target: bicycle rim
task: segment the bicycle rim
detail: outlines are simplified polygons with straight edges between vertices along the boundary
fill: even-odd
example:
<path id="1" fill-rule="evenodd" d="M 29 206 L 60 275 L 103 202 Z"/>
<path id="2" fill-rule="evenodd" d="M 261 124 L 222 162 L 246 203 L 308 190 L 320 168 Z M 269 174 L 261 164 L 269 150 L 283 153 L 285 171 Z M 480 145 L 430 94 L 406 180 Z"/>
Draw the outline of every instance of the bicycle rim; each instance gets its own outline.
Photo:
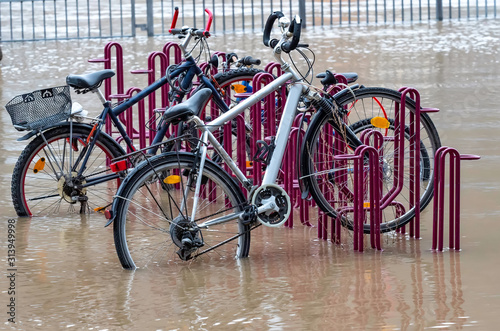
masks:
<path id="1" fill-rule="evenodd" d="M 118 179 L 111 180 L 81 189 L 72 189 L 68 183 L 69 174 L 76 175 L 77 169 L 70 171 L 70 148 L 72 152 L 73 165 L 86 151 L 88 132 L 75 127 L 71 143 L 69 137 L 69 131 L 57 129 L 44 134 L 47 143 L 39 137 L 28 146 L 20 157 L 13 176 L 13 198 L 17 213 L 21 216 L 33 216 L 64 215 L 72 213 L 89 213 L 95 210 L 99 211 L 110 204 L 113 196 L 118 187 Z M 108 166 L 109 160 L 123 154 L 110 142 L 99 139 L 96 143 L 88 161 L 80 183 L 84 184 L 97 177 L 112 174 Z"/>
<path id="2" fill-rule="evenodd" d="M 353 161 L 340 161 L 335 159 L 335 155 L 342 154 L 354 154 L 353 150 L 342 143 L 342 139 L 335 140 L 336 135 L 331 124 L 333 120 L 332 115 L 326 114 L 312 124 L 314 133 L 310 132 L 307 139 L 305 152 L 309 154 L 305 160 L 307 166 L 306 175 L 311 194 L 322 210 L 326 212 L 333 217 L 341 216 L 342 224 L 351 230 L 353 226 L 352 217 L 354 177 L 353 168 Z M 382 175 L 382 196 L 386 196 L 394 185 L 395 166 L 394 159 L 396 153 L 394 141 L 394 127 L 395 105 L 400 99 L 400 94 L 396 91 L 377 88 L 365 88 L 355 92 L 356 96 L 348 95 L 338 102 L 349 112 L 344 120 L 359 137 L 366 129 L 380 132 L 385 139 L 379 152 Z M 391 203 L 382 210 L 382 218 L 381 231 L 386 232 L 399 228 L 409 222 L 413 217 L 415 212 L 410 203 L 410 178 L 409 169 L 410 157 L 409 146 L 410 132 L 408 126 L 405 130 L 405 142 L 403 154 L 404 165 L 402 190 Z M 417 181 L 420 188 L 420 203 L 421 211 L 430 202 L 433 192 L 432 166 L 435 152 L 440 145 L 439 137 L 435 128 L 428 116 L 424 114 L 421 119 L 420 132 L 420 175 Z M 369 198 L 367 194 L 363 197 L 365 209 L 365 218 L 364 233 L 370 233 L 369 218 Z M 407 102 L 407 108 L 405 112 L 406 126 L 410 111 L 414 111 L 414 102 Z M 368 168 L 365 164 L 362 176 L 366 188 L 369 184 Z M 373 125 L 373 118 L 384 118 L 383 125 Z"/>
<path id="3" fill-rule="evenodd" d="M 217 225 L 187 234 L 186 228 L 193 228 L 192 219 L 194 189 L 189 187 L 193 180 L 191 170 L 194 164 L 194 155 L 170 153 L 151 158 L 148 163 L 144 163 L 133 172 L 118 192 L 118 202 L 114 224 L 115 244 L 121 264 L 125 269 L 164 267 L 194 258 L 203 253 L 200 257 L 211 262 L 223 259 L 248 256 L 250 241 L 249 227 L 236 220 Z M 245 201 L 240 190 L 221 168 L 208 161 L 203 172 L 202 194 L 197 205 L 194 222 L 199 223 L 212 218 L 221 217 L 242 210 Z M 184 235 L 203 242 L 202 246 L 192 250 L 186 250 L 182 242 Z"/>

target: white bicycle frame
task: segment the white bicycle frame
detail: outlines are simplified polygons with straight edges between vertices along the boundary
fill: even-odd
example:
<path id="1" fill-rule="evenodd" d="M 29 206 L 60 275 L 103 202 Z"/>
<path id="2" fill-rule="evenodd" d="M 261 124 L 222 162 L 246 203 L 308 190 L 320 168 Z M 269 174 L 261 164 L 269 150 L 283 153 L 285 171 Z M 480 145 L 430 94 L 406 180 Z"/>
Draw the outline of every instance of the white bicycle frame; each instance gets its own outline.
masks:
<path id="1" fill-rule="evenodd" d="M 277 78 L 272 82 L 231 109 L 213 121 L 205 123 L 198 117 L 194 116 L 190 121 L 194 122 L 201 131 L 201 147 L 198 152 L 200 155 L 200 165 L 198 170 L 201 175 L 207 155 L 207 143 L 209 142 L 216 151 L 223 159 L 238 179 L 246 189 L 250 191 L 253 187 L 250 181 L 237 166 L 212 133 L 226 123 L 234 119 L 246 109 L 259 102 L 265 97 L 286 84 L 290 86 L 288 95 L 275 139 L 275 148 L 262 181 L 262 185 L 270 184 L 274 184 L 277 178 L 280 169 L 299 101 L 302 94 L 307 93 L 308 87 L 302 84 L 295 83 L 303 79 L 281 58 L 281 50 L 280 46 L 287 38 L 283 38 L 275 48 L 274 53 L 276 60 L 281 64 L 284 74 Z M 197 226 L 200 228 L 205 228 L 209 226 L 222 223 L 236 219 L 242 215 L 242 211 L 234 214 L 207 221 Z M 202 176 L 198 176 L 193 201 L 193 205 L 191 219 L 195 219 L 196 208 L 200 194 Z M 273 202 L 271 201 L 259 207 L 257 213 L 260 214 L 276 208 Z"/>

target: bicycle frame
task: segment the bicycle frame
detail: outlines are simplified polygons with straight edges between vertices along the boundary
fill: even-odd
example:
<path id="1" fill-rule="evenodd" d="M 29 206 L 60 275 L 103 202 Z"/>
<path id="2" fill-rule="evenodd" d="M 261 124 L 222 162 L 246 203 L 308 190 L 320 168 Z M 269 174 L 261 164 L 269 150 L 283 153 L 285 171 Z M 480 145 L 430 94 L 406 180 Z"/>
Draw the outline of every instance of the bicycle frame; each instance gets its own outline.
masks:
<path id="1" fill-rule="evenodd" d="M 183 88 L 187 89 L 195 75 L 199 77 L 202 84 L 203 84 L 212 90 L 212 98 L 222 113 L 229 111 L 229 108 L 219 94 L 217 89 L 196 64 L 194 58 L 185 52 L 185 46 L 189 41 L 189 36 L 181 48 L 187 56 L 186 60 L 176 69 L 170 74 L 170 77 L 164 76 L 138 93 L 111 109 L 110 101 L 105 101 L 104 96 L 98 91 L 103 102 L 104 108 L 101 114 L 98 118 L 98 122 L 95 127 L 94 139 L 90 143 L 85 153 L 80 167 L 77 174 L 82 175 L 88 160 L 108 115 L 128 146 L 132 151 L 136 151 L 131 139 L 126 132 L 118 117 L 122 113 L 163 86 L 168 83 L 168 80 L 178 77 L 181 73 L 187 73 L 182 82 Z M 155 154 L 159 148 L 159 144 L 163 139 L 169 127 L 169 123 L 161 122 L 160 126 L 153 139 L 152 146 L 147 153 Z M 78 187 L 83 188 L 87 187 L 118 178 L 118 174 L 114 173 L 87 180 L 85 184 Z M 71 170 L 75 171 L 81 160 L 82 156 L 81 154 Z"/>
<path id="2" fill-rule="evenodd" d="M 286 68 L 284 74 L 216 119 L 206 124 L 202 122 L 200 118 L 195 115 L 192 119 L 202 132 L 201 137 L 201 147 L 198 152 L 200 155 L 200 164 L 199 171 L 202 173 L 207 154 L 207 142 L 209 141 L 218 154 L 223 158 L 226 163 L 246 189 L 250 191 L 252 188 L 252 182 L 243 174 L 212 133 L 225 123 L 235 118 L 245 110 L 258 102 L 263 98 L 276 90 L 289 81 L 298 81 L 299 77 L 292 69 Z M 290 83 L 290 88 L 289 93 L 280 122 L 276 136 L 276 145 L 271 159 L 267 168 L 261 185 L 272 184 L 276 181 L 285 151 L 288 139 L 292 126 L 300 96 L 307 91 L 307 87 L 300 84 Z M 225 216 L 221 218 L 208 221 L 198 225 L 200 228 L 229 221 L 238 218 L 241 213 L 235 213 L 233 217 Z M 202 176 L 198 176 L 198 180 L 196 184 L 191 219 L 195 219 L 196 204 L 199 198 Z M 258 208 L 258 213 L 262 213 L 274 208 L 268 203 Z"/>

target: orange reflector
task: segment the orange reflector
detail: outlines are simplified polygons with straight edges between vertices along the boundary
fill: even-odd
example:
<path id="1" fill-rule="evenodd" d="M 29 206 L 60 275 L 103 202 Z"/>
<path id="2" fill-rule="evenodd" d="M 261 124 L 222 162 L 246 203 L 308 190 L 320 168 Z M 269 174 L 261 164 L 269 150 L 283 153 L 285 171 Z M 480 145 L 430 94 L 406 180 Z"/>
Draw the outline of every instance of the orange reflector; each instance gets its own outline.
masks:
<path id="1" fill-rule="evenodd" d="M 45 163 L 45 158 L 43 157 L 41 157 L 35 164 L 33 171 L 35 174 L 44 169 Z"/>
<path id="2" fill-rule="evenodd" d="M 231 89 L 235 91 L 237 93 L 242 93 L 246 92 L 247 88 L 245 85 L 239 84 L 233 84 L 232 86 L 231 84 Z"/>
<path id="3" fill-rule="evenodd" d="M 390 123 L 386 118 L 382 117 L 375 117 L 371 119 L 371 123 L 374 127 L 379 128 L 386 129 L 390 127 Z"/>
<path id="4" fill-rule="evenodd" d="M 364 202 L 363 205 L 364 208 L 370 208 L 370 202 Z"/>
<path id="5" fill-rule="evenodd" d="M 162 181 L 166 184 L 176 184 L 180 182 L 181 177 L 177 175 L 172 175 L 167 177 Z"/>
<path id="6" fill-rule="evenodd" d="M 99 212 L 103 213 L 105 212 L 105 208 L 107 207 L 98 207 L 94 209 L 95 212 Z"/>
<path id="7" fill-rule="evenodd" d="M 253 162 L 251 161 L 246 161 L 246 167 L 248 168 L 249 167 L 253 167 Z"/>
<path id="8" fill-rule="evenodd" d="M 118 172 L 123 171 L 127 169 L 127 160 L 122 160 L 111 164 L 110 167 L 111 171 L 116 172 Z"/>

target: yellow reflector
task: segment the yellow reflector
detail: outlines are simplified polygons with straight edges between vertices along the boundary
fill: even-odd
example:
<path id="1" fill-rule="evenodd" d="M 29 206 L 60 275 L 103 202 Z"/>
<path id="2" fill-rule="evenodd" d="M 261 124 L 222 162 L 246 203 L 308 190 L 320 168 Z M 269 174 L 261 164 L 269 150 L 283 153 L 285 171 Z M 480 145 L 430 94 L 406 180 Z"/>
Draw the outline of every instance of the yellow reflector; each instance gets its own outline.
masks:
<path id="1" fill-rule="evenodd" d="M 167 177 L 163 180 L 165 184 L 176 184 L 180 182 L 181 177 L 177 175 L 172 175 Z"/>
<path id="2" fill-rule="evenodd" d="M 237 93 L 242 93 L 246 92 L 246 88 L 247 89 L 245 85 L 239 84 L 234 84 L 230 87 Z"/>
<path id="3" fill-rule="evenodd" d="M 45 163 L 45 158 L 43 157 L 41 157 L 36 163 L 34 167 L 33 171 L 35 174 L 44 169 Z"/>
<path id="4" fill-rule="evenodd" d="M 248 168 L 249 167 L 253 167 L 253 162 L 251 161 L 246 161 L 246 167 Z"/>
<path id="5" fill-rule="evenodd" d="M 371 119 L 371 123 L 374 127 L 386 129 L 390 127 L 390 123 L 386 118 L 382 117 L 375 117 Z"/>
<path id="6" fill-rule="evenodd" d="M 370 202 L 364 202 L 363 205 L 364 208 L 370 208 Z"/>
<path id="7" fill-rule="evenodd" d="M 98 207 L 94 209 L 95 212 L 99 212 L 104 213 L 106 207 Z"/>

